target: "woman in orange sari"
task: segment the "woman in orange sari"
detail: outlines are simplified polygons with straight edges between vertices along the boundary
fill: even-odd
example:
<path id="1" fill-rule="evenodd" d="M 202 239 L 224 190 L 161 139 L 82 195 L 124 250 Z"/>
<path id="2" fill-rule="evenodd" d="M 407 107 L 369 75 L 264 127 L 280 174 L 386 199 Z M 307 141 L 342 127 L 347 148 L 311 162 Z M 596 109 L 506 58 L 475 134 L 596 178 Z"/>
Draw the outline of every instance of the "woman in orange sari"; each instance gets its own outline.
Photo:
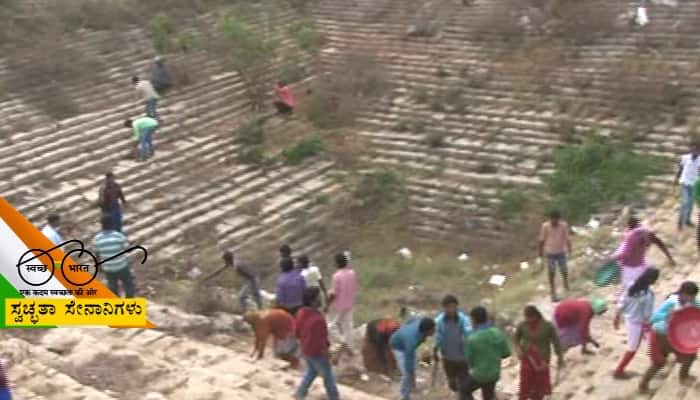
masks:
<path id="1" fill-rule="evenodd" d="M 519 393 L 519 400 L 542 400 L 545 396 L 552 395 L 552 387 L 550 375 L 550 369 L 551 347 L 557 355 L 559 368 L 563 367 L 563 352 L 556 329 L 549 321 L 544 320 L 539 310 L 533 306 L 527 306 L 524 310 L 525 321 L 519 324 L 516 330 L 514 341 L 516 351 L 521 361 Z"/>

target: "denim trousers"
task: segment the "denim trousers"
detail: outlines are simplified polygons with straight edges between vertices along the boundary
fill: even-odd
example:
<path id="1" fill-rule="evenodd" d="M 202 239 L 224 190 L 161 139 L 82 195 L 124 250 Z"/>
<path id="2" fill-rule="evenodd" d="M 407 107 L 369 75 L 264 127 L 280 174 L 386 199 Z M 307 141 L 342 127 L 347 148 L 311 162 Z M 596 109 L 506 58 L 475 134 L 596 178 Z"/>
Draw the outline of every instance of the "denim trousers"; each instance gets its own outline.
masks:
<path id="1" fill-rule="evenodd" d="M 412 378 L 406 370 L 405 366 L 406 360 L 406 356 L 404 352 L 398 350 L 392 349 L 393 353 L 399 370 L 401 375 L 400 385 L 399 388 L 400 400 L 410 400 L 411 393 L 412 389 Z"/>
<path id="2" fill-rule="evenodd" d="M 105 272 L 108 282 L 108 287 L 114 294 L 118 296 L 120 295 L 119 286 L 120 281 L 125 293 L 124 297 L 129 298 L 133 298 L 135 294 L 135 287 L 133 277 L 129 267 L 127 267 L 115 272 Z"/>
<path id="3" fill-rule="evenodd" d="M 693 207 L 693 185 L 681 185 L 681 203 L 679 219 L 678 224 L 680 226 L 691 223 L 691 218 Z"/>
<path id="4" fill-rule="evenodd" d="M 307 356 L 305 357 L 306 365 L 306 371 L 296 392 L 296 400 L 301 400 L 305 399 L 312 384 L 316 377 L 320 375 L 323 378 L 328 400 L 339 400 L 340 398 L 332 368 L 328 355 L 326 355 L 315 357 Z"/>

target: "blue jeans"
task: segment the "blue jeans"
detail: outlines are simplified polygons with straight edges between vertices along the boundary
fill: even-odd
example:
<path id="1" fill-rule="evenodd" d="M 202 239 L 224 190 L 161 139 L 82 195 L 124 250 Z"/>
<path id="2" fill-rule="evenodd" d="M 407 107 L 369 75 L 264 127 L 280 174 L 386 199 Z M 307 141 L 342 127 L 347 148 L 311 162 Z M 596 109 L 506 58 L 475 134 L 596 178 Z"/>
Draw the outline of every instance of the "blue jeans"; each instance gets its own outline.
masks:
<path id="1" fill-rule="evenodd" d="M 11 400 L 12 398 L 11 393 L 9 389 L 1 389 L 0 392 L 0 400 Z"/>
<path id="2" fill-rule="evenodd" d="M 693 208 L 693 185 L 681 185 L 681 204 L 678 225 L 680 227 L 691 224 L 691 216 Z"/>
<path id="3" fill-rule="evenodd" d="M 242 311 L 245 312 L 247 309 L 247 302 L 248 298 L 252 295 L 253 299 L 257 306 L 258 310 L 262 310 L 263 306 L 258 283 L 254 279 L 243 284 L 239 293 L 239 304 Z"/>
<path id="4" fill-rule="evenodd" d="M 413 382 L 412 378 L 406 370 L 406 357 L 404 352 L 398 350 L 392 349 L 396 363 L 401 375 L 400 385 L 399 390 L 400 396 L 400 400 L 410 400 Z"/>
<path id="5" fill-rule="evenodd" d="M 568 273 L 567 258 L 566 253 L 562 253 L 558 254 L 547 254 L 547 258 L 549 271 L 552 274 L 556 272 L 557 266 L 562 274 L 565 275 Z"/>
<path id="6" fill-rule="evenodd" d="M 123 224 L 123 219 L 121 207 L 117 205 L 107 212 L 111 219 L 112 223 L 112 228 L 117 231 L 122 232 Z"/>
<path id="7" fill-rule="evenodd" d="M 340 398 L 333 373 L 331 364 L 327 354 L 319 357 L 305 357 L 306 365 L 306 371 L 296 392 L 295 397 L 298 400 L 302 400 L 306 398 L 308 391 L 316 377 L 320 374 L 323 378 L 328 400 L 339 400 Z"/>
<path id="8" fill-rule="evenodd" d="M 158 99 L 154 98 L 153 98 L 146 100 L 145 107 L 146 114 L 147 116 L 152 118 L 157 119 L 157 103 Z"/>
<path id="9" fill-rule="evenodd" d="M 153 151 L 153 139 L 152 139 L 155 128 L 149 128 L 144 130 L 141 134 L 140 143 L 140 156 L 141 160 L 145 160 L 152 155 Z"/>
<path id="10" fill-rule="evenodd" d="M 129 267 L 127 267 L 115 272 L 105 272 L 108 282 L 108 287 L 116 296 L 120 296 L 119 285 L 120 280 L 124 290 L 125 298 L 133 298 L 135 295 L 135 287 L 133 277 Z"/>

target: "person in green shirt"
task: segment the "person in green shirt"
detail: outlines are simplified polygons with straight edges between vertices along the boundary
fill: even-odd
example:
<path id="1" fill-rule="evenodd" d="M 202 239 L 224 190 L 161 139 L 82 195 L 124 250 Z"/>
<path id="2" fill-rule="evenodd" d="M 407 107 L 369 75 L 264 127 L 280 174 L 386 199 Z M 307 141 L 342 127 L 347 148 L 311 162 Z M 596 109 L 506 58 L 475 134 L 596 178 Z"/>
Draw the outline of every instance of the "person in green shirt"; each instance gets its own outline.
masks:
<path id="1" fill-rule="evenodd" d="M 134 137 L 137 141 L 139 148 L 140 160 L 143 161 L 154 155 L 153 142 L 153 134 L 159 125 L 158 121 L 156 119 L 149 117 L 142 117 L 134 120 L 128 119 L 124 122 L 124 126 L 128 128 L 132 128 L 134 133 Z"/>
<path id="2" fill-rule="evenodd" d="M 481 388 L 482 400 L 495 400 L 495 390 L 496 384 L 500 378 L 501 368 L 501 360 L 509 357 L 511 354 L 506 335 L 499 329 L 490 325 L 487 310 L 479 305 L 471 310 L 470 315 L 474 329 L 466 341 L 465 354 L 470 368 L 469 375 L 460 387 L 460 395 L 462 400 L 474 400 L 473 392 Z"/>

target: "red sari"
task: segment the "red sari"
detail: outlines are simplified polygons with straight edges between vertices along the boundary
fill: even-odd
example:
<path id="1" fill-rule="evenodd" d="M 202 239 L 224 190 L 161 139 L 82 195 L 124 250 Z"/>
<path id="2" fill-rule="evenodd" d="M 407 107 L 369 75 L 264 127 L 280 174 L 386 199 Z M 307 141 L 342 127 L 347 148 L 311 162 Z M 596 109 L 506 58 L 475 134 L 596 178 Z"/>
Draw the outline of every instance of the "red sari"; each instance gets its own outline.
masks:
<path id="1" fill-rule="evenodd" d="M 525 353 L 521 359 L 519 400 L 541 400 L 546 396 L 552 394 L 552 388 L 550 376 L 550 369 L 549 362 L 542 357 L 532 341 L 526 349 L 522 349 Z M 535 336 L 538 329 L 538 324 L 528 324 L 531 336 Z"/>

